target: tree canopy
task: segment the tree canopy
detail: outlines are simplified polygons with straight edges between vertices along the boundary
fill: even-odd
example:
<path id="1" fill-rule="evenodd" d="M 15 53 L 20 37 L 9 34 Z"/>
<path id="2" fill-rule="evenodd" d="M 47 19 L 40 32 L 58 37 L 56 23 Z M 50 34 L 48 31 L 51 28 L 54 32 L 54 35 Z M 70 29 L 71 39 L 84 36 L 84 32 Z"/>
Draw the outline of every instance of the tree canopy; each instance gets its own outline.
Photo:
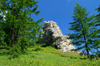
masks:
<path id="1" fill-rule="evenodd" d="M 68 23 L 72 26 L 69 27 L 69 30 L 71 30 L 75 32 L 73 34 L 69 34 L 69 38 L 73 40 L 72 42 L 74 42 L 72 43 L 78 47 L 78 48 L 76 49 L 81 50 L 82 48 L 83 52 L 86 51 L 88 58 L 89 56 L 89 51 L 91 51 L 92 43 L 91 42 L 93 41 L 90 41 L 93 30 L 95 30 L 94 25 L 94 18 L 95 16 L 94 15 L 90 16 L 89 17 L 89 12 L 87 12 L 86 8 L 85 8 L 81 6 L 77 3 L 76 2 L 76 6 L 74 8 L 73 15 L 75 16 L 72 17 L 74 22 Z"/>
<path id="2" fill-rule="evenodd" d="M 0 43 L 1 41 L 0 46 L 4 46 L 6 48 L 10 49 L 12 54 L 13 53 L 16 51 L 17 52 L 25 51 L 23 50 L 30 44 L 34 44 L 37 40 L 37 36 L 40 32 L 40 28 L 42 27 L 42 24 L 38 24 L 44 19 L 42 18 L 41 18 L 36 21 L 34 21 L 32 17 L 30 15 L 34 13 L 36 14 L 34 15 L 39 15 L 39 12 L 41 12 L 37 10 L 38 4 L 37 6 L 38 1 L 32 0 L 0 0 L 0 12 L 4 13 L 2 14 L 6 16 L 4 21 L 3 16 L 0 16 Z"/>

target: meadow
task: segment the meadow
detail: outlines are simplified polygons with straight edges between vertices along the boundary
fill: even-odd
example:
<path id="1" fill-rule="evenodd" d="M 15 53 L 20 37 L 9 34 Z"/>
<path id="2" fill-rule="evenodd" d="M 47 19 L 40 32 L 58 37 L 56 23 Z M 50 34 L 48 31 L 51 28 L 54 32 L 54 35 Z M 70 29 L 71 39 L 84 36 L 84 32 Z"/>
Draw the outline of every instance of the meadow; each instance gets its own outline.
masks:
<path id="1" fill-rule="evenodd" d="M 50 46 L 46 47 L 42 47 L 39 45 L 37 46 L 32 46 L 27 49 L 26 53 L 21 54 L 17 57 L 12 58 L 12 56 L 6 53 L 8 53 L 8 50 L 2 49 L 0 49 L 0 66 L 100 66 L 100 59 L 96 60 L 96 59 L 91 60 L 89 59 L 85 56 L 80 56 L 79 53 L 72 52 L 68 52 L 64 53 L 61 51 L 54 48 Z"/>

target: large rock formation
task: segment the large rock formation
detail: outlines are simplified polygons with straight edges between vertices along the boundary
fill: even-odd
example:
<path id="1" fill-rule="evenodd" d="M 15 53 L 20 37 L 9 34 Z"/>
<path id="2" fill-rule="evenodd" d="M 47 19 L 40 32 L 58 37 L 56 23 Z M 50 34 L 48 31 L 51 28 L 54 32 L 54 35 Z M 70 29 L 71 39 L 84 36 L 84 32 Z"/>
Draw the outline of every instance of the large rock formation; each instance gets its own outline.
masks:
<path id="1" fill-rule="evenodd" d="M 52 21 L 47 21 L 49 22 L 44 21 L 44 26 L 41 30 L 42 32 L 39 37 L 42 37 L 44 39 L 41 39 L 37 42 L 44 44 L 42 43 L 46 43 L 46 45 L 51 45 L 56 48 L 64 52 L 70 51 L 71 49 L 75 49 L 75 46 L 74 48 L 73 43 L 72 45 L 70 41 L 72 40 L 66 38 L 69 36 L 63 36 L 63 35 L 60 29 L 57 24 L 58 23 L 56 23 Z"/>

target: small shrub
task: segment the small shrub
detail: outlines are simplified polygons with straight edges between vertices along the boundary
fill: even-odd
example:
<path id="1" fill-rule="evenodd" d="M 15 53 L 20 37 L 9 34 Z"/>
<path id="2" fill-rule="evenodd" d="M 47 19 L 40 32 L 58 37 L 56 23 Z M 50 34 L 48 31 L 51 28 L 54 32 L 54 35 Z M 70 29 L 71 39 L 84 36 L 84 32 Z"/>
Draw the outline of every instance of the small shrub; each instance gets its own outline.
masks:
<path id="1" fill-rule="evenodd" d="M 99 59 L 100 58 L 100 54 L 98 54 Z"/>
<path id="2" fill-rule="evenodd" d="M 98 55 L 90 55 L 90 60 L 94 59 L 98 60 Z"/>
<path id="3" fill-rule="evenodd" d="M 86 54 L 81 52 L 79 55 L 82 56 L 86 56 Z"/>
<path id="4" fill-rule="evenodd" d="M 43 49 L 39 46 L 36 46 L 34 50 L 35 51 L 41 51 Z"/>

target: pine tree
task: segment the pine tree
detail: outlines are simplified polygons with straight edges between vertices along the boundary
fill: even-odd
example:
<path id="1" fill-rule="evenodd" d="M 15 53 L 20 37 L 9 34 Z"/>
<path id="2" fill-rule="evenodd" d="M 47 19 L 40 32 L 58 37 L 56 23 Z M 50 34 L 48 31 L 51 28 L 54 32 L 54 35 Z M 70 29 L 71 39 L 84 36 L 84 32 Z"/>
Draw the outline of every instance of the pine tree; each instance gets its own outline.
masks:
<path id="1" fill-rule="evenodd" d="M 99 7 L 94 10 L 97 10 L 98 13 L 95 17 L 95 27 L 98 29 L 93 33 L 97 33 L 94 35 L 96 35 L 95 42 L 94 47 L 95 45 L 96 53 L 96 54 L 100 54 L 100 49 L 99 51 L 100 47 L 100 4 Z"/>
<path id="2" fill-rule="evenodd" d="M 38 15 L 40 11 L 37 11 L 38 4 L 37 6 L 38 1 L 32 0 L 5 0 L 4 3 L 5 3 L 4 6 L 6 3 L 6 8 L 5 10 L 2 6 L 1 11 L 1 12 L 6 11 L 8 12 L 3 15 L 6 15 L 6 20 L 3 20 L 2 22 L 5 26 L 1 28 L 3 28 L 3 32 L 7 35 L 4 36 L 4 40 L 8 46 L 9 49 L 10 47 L 11 53 L 12 53 L 16 51 L 16 52 L 20 52 L 25 50 L 24 49 L 28 46 L 26 45 L 29 45 L 30 41 L 33 41 L 34 44 L 37 40 L 37 38 L 36 34 L 37 36 L 40 32 L 40 28 L 43 26 L 40 24 L 39 24 L 43 19 L 44 18 L 39 19 L 36 21 L 34 21 L 32 17 L 30 15 L 34 13 L 37 15 Z M 11 31 L 6 31 L 9 30 Z M 8 27 L 5 27 L 6 26 Z"/>
<path id="3" fill-rule="evenodd" d="M 74 22 L 69 23 L 71 26 L 70 25 L 69 30 L 71 30 L 75 32 L 71 34 L 69 34 L 69 38 L 72 39 L 72 43 L 77 46 L 77 50 L 81 50 L 82 49 L 84 53 L 85 50 L 88 58 L 89 58 L 89 53 L 91 50 L 92 45 L 91 42 L 93 41 L 90 41 L 91 37 L 90 39 L 91 32 L 92 34 L 91 30 L 95 30 L 94 26 L 93 28 L 94 22 L 93 21 L 94 15 L 89 17 L 88 18 L 89 12 L 87 12 L 86 8 L 85 8 L 81 6 L 77 3 L 76 4 L 76 5 L 74 9 L 73 14 L 75 16 L 72 17 Z"/>

